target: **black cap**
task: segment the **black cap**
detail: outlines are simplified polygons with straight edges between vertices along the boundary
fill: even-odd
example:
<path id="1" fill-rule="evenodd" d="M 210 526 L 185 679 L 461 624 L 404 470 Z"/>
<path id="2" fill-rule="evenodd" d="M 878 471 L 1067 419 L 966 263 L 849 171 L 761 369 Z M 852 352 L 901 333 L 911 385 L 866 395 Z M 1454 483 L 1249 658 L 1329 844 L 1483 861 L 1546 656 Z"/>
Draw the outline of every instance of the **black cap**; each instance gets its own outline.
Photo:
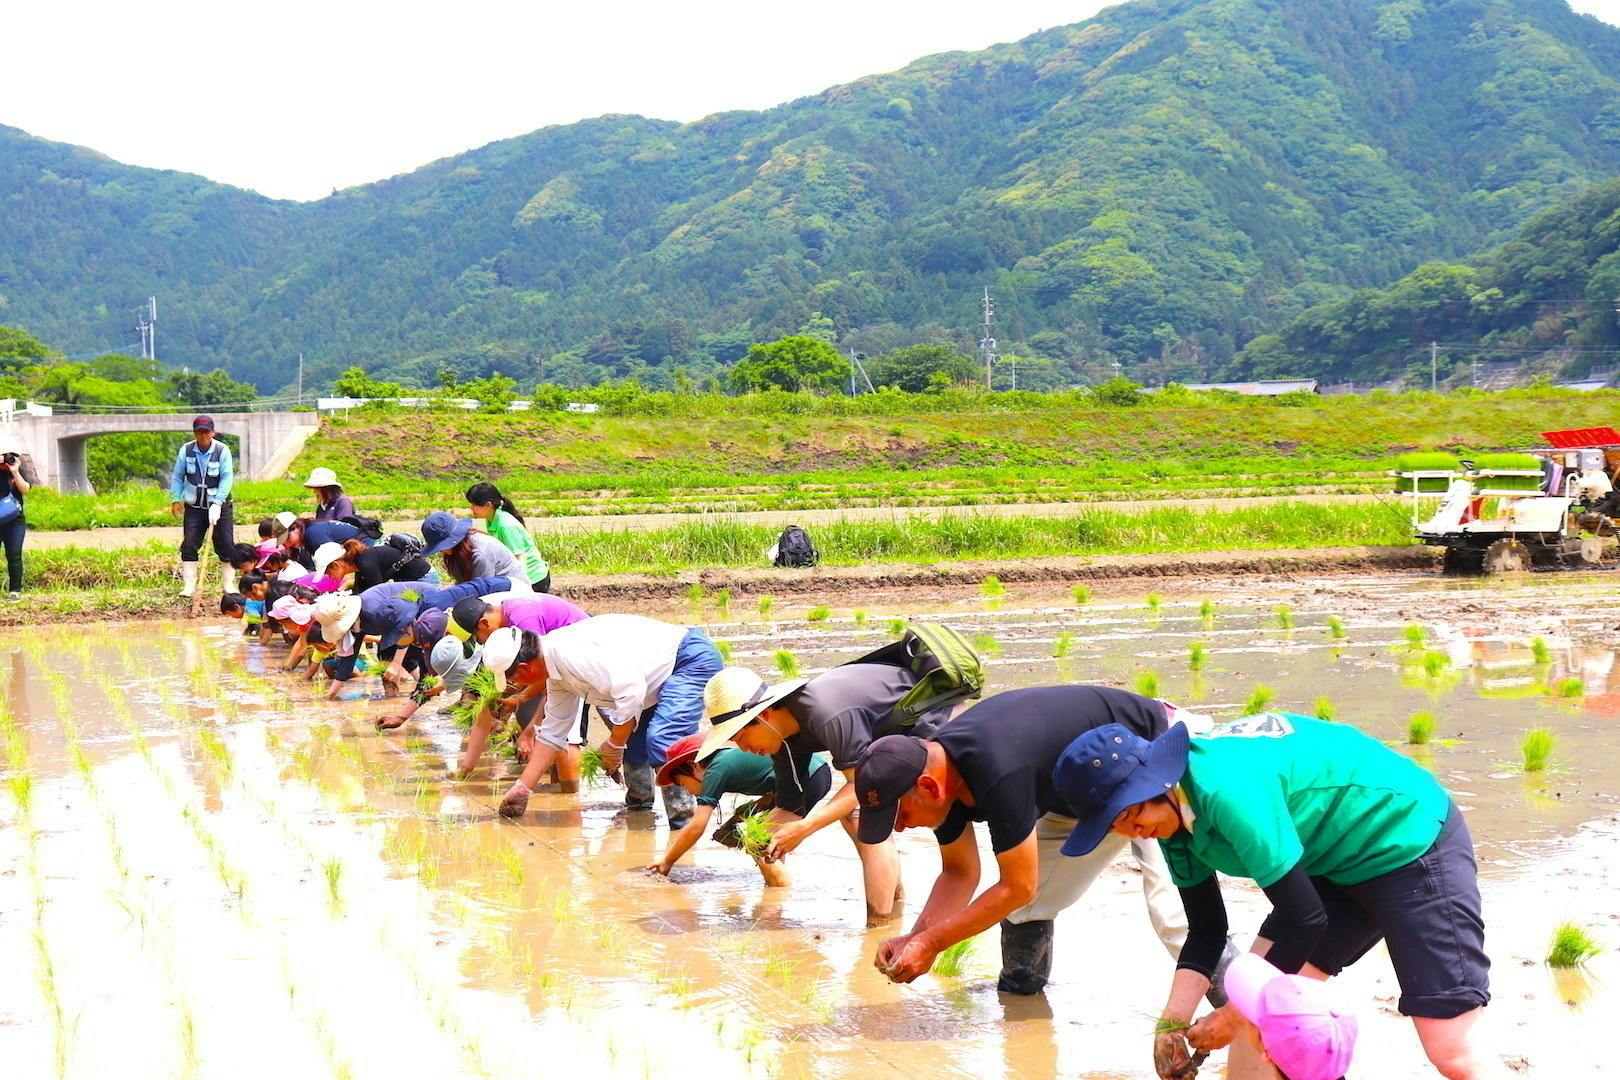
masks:
<path id="1" fill-rule="evenodd" d="M 484 616 L 487 606 L 486 601 L 481 597 L 475 596 L 462 598 L 452 608 L 450 614 L 452 620 L 470 635 L 475 631 L 478 622 Z"/>
<path id="2" fill-rule="evenodd" d="M 910 736 L 897 734 L 882 737 L 871 743 L 856 763 L 855 780 L 859 812 L 858 839 L 865 844 L 879 844 L 893 833 L 899 800 L 914 787 L 927 765 L 927 751 L 922 741 Z"/>
<path id="3" fill-rule="evenodd" d="M 197 415 L 192 422 L 192 429 L 195 431 L 200 430 L 215 431 L 215 424 L 211 417 L 204 415 Z"/>

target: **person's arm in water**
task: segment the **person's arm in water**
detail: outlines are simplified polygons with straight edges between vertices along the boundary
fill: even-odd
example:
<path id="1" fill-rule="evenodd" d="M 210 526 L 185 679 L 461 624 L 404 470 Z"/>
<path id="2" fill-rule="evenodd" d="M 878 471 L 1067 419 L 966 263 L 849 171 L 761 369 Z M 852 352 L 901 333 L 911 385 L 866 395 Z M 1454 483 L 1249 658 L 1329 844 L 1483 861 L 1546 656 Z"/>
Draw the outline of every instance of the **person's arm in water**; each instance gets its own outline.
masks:
<path id="1" fill-rule="evenodd" d="M 478 712 L 468 733 L 468 741 L 459 763 L 459 774 L 464 777 L 469 776 L 476 768 L 495 725 L 495 718 L 489 709 L 485 708 Z"/>
<path id="2" fill-rule="evenodd" d="M 878 951 L 875 964 L 898 982 L 910 982 L 929 970 L 938 954 L 946 947 L 986 931 L 1035 897 L 1039 876 L 1038 852 L 1034 829 L 1020 844 L 996 855 L 1000 876 L 998 881 L 976 898 L 972 898 L 981 874 L 975 832 L 970 826 L 954 841 L 940 847 L 942 868 L 931 894 L 910 934 L 883 942 Z"/>
<path id="3" fill-rule="evenodd" d="M 659 861 L 651 864 L 650 868 L 667 877 L 672 868 L 700 840 L 712 817 L 713 807 L 704 803 L 697 803 L 690 821 L 676 834 L 670 839 L 668 847 Z"/>
<path id="4" fill-rule="evenodd" d="M 846 782 L 837 792 L 822 801 L 804 819 L 782 823 L 773 834 L 769 855 L 773 860 L 782 858 L 794 850 L 813 834 L 848 817 L 858 807 L 853 769 L 842 770 Z"/>
<path id="5" fill-rule="evenodd" d="M 295 669 L 309 648 L 307 640 L 307 629 L 303 632 L 299 633 L 290 648 L 288 657 L 283 666 L 283 671 L 290 672 Z"/>

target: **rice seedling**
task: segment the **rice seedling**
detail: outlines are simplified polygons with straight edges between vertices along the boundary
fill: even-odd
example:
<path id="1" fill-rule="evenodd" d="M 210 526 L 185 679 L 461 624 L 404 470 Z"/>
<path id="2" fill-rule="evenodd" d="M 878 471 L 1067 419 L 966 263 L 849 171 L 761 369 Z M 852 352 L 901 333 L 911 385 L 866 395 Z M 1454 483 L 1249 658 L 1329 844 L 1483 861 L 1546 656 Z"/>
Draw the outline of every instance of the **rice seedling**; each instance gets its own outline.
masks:
<path id="1" fill-rule="evenodd" d="M 978 942 L 977 936 L 965 939 L 947 947 L 938 954 L 931 968 L 933 974 L 946 977 L 960 977 L 964 972 L 965 967 Z"/>
<path id="2" fill-rule="evenodd" d="M 824 622 L 830 617 L 830 608 L 825 605 L 817 605 L 806 611 L 806 620 L 811 623 Z"/>
<path id="3" fill-rule="evenodd" d="M 1159 674 L 1155 671 L 1150 670 L 1139 673 L 1135 679 L 1134 688 L 1136 693 L 1145 697 L 1155 698 L 1159 696 L 1160 684 Z"/>
<path id="4" fill-rule="evenodd" d="M 1413 713 L 1409 718 L 1407 724 L 1407 742 L 1411 745 L 1428 745 L 1437 727 L 1437 718 L 1430 712 L 1424 710 Z"/>
<path id="5" fill-rule="evenodd" d="M 1161 611 L 1163 602 L 1161 594 L 1151 593 L 1145 597 L 1145 606 L 1149 613 L 1156 615 Z"/>
<path id="6" fill-rule="evenodd" d="M 1207 628 L 1212 626 L 1214 622 L 1216 611 L 1216 607 L 1212 600 L 1205 598 L 1200 602 L 1199 614 L 1202 624 Z"/>
<path id="7" fill-rule="evenodd" d="M 993 635 L 986 633 L 977 633 L 971 637 L 971 644 L 976 651 L 983 655 L 998 655 L 1003 651 L 1000 643 Z"/>
<path id="8" fill-rule="evenodd" d="M 1584 965 L 1586 961 L 1602 951 L 1596 940 L 1583 928 L 1571 921 L 1564 921 L 1555 928 L 1546 959 L 1548 965 L 1555 968 L 1573 968 Z"/>
<path id="9" fill-rule="evenodd" d="M 1432 679 L 1440 677 L 1450 668 L 1450 659 L 1446 654 L 1435 651 L 1426 651 L 1422 658 L 1421 665 L 1426 676 Z"/>
<path id="10" fill-rule="evenodd" d="M 1336 708 L 1334 703 L 1329 697 L 1323 696 L 1316 699 L 1314 705 L 1314 714 L 1317 719 L 1330 722 L 1336 720 Z"/>
<path id="11" fill-rule="evenodd" d="M 605 771 L 605 766 L 602 753 L 597 747 L 587 746 L 581 749 L 579 767 L 581 783 L 588 786 L 600 785 L 604 781 Z"/>
<path id="12" fill-rule="evenodd" d="M 1053 645 L 1052 656 L 1058 659 L 1065 658 L 1071 650 L 1074 642 L 1074 634 L 1068 630 L 1060 632 Z"/>
<path id="13" fill-rule="evenodd" d="M 763 811 L 745 817 L 737 824 L 736 833 L 739 849 L 753 858 L 763 858 L 770 846 L 774 829 L 769 822 L 770 811 Z"/>
<path id="14" fill-rule="evenodd" d="M 1420 625 L 1414 623 L 1406 625 L 1403 629 L 1403 637 L 1409 650 L 1415 652 L 1422 651 L 1426 646 L 1428 639 L 1427 631 Z"/>
<path id="15" fill-rule="evenodd" d="M 498 698 L 494 674 L 490 669 L 481 665 L 465 680 L 462 698 L 449 711 L 452 722 L 462 730 L 470 730 L 479 714 Z"/>
<path id="16" fill-rule="evenodd" d="M 332 857 L 325 860 L 322 864 L 323 873 L 328 887 L 329 899 L 334 908 L 341 908 L 342 904 L 341 889 L 341 881 L 344 868 L 340 858 Z"/>
<path id="17" fill-rule="evenodd" d="M 1075 584 L 1071 590 L 1071 595 L 1073 600 L 1076 605 L 1083 605 L 1089 602 L 1091 595 L 1091 590 L 1089 586 L 1082 584 Z"/>
<path id="18" fill-rule="evenodd" d="M 1277 625 L 1280 629 L 1287 630 L 1294 628 L 1294 617 L 1290 605 L 1278 605 L 1275 610 L 1275 617 Z"/>
<path id="19" fill-rule="evenodd" d="M 1346 626 L 1342 618 L 1335 615 L 1327 615 L 1326 624 L 1330 637 L 1336 640 L 1344 640 L 1348 635 Z"/>
<path id="20" fill-rule="evenodd" d="M 781 675 L 788 678 L 793 678 L 799 675 L 800 667 L 798 659 L 792 651 L 785 649 L 776 649 L 773 655 L 774 664 Z"/>
<path id="21" fill-rule="evenodd" d="M 791 982 L 795 972 L 801 963 L 771 946 L 766 952 L 764 966 L 765 977 L 786 986 Z"/>
<path id="22" fill-rule="evenodd" d="M 1275 691 L 1269 687 L 1262 684 L 1256 686 L 1254 690 L 1244 704 L 1242 714 L 1246 716 L 1259 714 L 1266 711 L 1275 697 Z"/>
<path id="23" fill-rule="evenodd" d="M 731 596 L 731 591 L 725 587 L 716 591 L 713 597 L 715 608 L 722 613 L 729 611 Z"/>
<path id="24" fill-rule="evenodd" d="M 1540 772 L 1546 769 L 1556 745 L 1556 735 L 1550 728 L 1538 727 L 1525 732 L 1520 741 L 1520 750 L 1523 771 L 1527 773 Z"/>
<path id="25" fill-rule="evenodd" d="M 693 582 L 688 587 L 686 591 L 686 598 L 693 603 L 701 602 L 707 595 L 705 587 L 699 582 Z"/>
<path id="26" fill-rule="evenodd" d="M 900 637 L 906 632 L 907 626 L 905 620 L 900 618 L 890 618 L 887 623 L 887 628 L 890 634 L 896 637 Z"/>
<path id="27" fill-rule="evenodd" d="M 855 609 L 852 614 L 853 621 L 857 628 L 864 628 L 868 625 L 869 619 L 869 614 L 863 609 Z"/>
<path id="28" fill-rule="evenodd" d="M 1549 689 L 1554 697 L 1569 699 L 1579 698 L 1584 695 L 1584 683 L 1579 677 L 1567 677 L 1560 680 Z"/>
<path id="29" fill-rule="evenodd" d="M 713 643 L 724 664 L 730 664 L 734 654 L 733 646 L 728 640 L 722 639 L 714 639 Z"/>
<path id="30" fill-rule="evenodd" d="M 1201 642 L 1193 642 L 1188 645 L 1188 666 L 1191 671 L 1201 671 L 1207 662 L 1208 652 L 1208 644 Z"/>
<path id="31" fill-rule="evenodd" d="M 8 784 L 10 788 L 13 800 L 18 809 L 19 816 L 26 818 L 30 815 L 32 807 L 33 777 L 30 772 L 15 773 L 8 778 Z"/>
<path id="32" fill-rule="evenodd" d="M 991 573 L 983 579 L 980 585 L 980 594 L 987 598 L 998 598 L 1005 595 L 1005 588 L 997 575 Z"/>
<path id="33" fill-rule="evenodd" d="M 505 873 L 508 878 L 516 885 L 521 885 L 525 877 L 524 865 L 520 854 L 516 849 L 503 843 L 494 851 L 494 861 Z"/>
<path id="34" fill-rule="evenodd" d="M 760 595 L 757 600 L 757 607 L 758 613 L 762 616 L 768 616 L 774 607 L 774 597 L 769 595 Z"/>
<path id="35" fill-rule="evenodd" d="M 1544 638 L 1537 635 L 1531 642 L 1531 649 L 1534 663 L 1541 665 L 1550 664 L 1552 660 L 1552 650 Z"/>

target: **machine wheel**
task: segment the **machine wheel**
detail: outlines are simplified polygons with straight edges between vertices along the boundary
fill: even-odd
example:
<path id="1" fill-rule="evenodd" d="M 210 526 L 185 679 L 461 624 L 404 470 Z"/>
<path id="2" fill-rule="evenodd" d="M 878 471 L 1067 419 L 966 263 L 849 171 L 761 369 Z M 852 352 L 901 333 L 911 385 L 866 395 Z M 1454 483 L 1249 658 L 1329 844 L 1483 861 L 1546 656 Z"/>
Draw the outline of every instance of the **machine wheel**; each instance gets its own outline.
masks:
<path id="1" fill-rule="evenodd" d="M 1443 550 L 1443 571 L 1450 573 L 1477 573 L 1481 571 L 1485 553 L 1479 549 L 1448 547 Z"/>
<path id="2" fill-rule="evenodd" d="M 1585 537 L 1580 540 L 1580 548 L 1579 553 L 1582 561 L 1590 565 L 1600 565 L 1603 561 L 1605 545 L 1601 537 Z"/>
<path id="3" fill-rule="evenodd" d="M 1486 551 L 1483 566 L 1486 573 L 1491 574 L 1521 573 L 1529 570 L 1531 563 L 1531 556 L 1527 547 L 1515 540 L 1503 539 L 1492 543 Z"/>

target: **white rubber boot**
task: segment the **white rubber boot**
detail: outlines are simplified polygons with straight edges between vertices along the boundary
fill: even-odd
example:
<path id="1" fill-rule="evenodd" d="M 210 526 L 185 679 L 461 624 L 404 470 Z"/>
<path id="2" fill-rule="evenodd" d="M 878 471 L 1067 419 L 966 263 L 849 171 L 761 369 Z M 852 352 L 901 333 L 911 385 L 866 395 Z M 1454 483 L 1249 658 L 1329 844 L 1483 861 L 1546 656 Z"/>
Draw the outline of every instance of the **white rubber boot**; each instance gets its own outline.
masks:
<path id="1" fill-rule="evenodd" d="M 181 562 L 183 583 L 179 596 L 189 598 L 194 595 L 198 578 L 198 562 Z"/>
<path id="2" fill-rule="evenodd" d="M 237 571 L 233 565 L 226 563 L 222 563 L 222 576 L 223 594 L 230 594 L 237 591 Z"/>

